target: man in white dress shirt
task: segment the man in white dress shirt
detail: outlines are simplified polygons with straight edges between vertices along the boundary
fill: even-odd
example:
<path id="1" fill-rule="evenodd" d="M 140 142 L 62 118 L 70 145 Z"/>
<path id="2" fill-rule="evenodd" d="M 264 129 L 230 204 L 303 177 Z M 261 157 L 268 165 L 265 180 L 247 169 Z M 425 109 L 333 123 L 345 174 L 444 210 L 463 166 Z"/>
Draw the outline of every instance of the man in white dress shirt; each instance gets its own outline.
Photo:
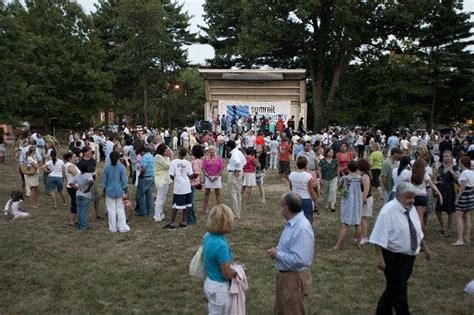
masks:
<path id="1" fill-rule="evenodd" d="M 377 259 L 378 268 L 384 272 L 386 280 L 386 288 L 378 303 L 376 314 L 392 314 L 392 309 L 395 309 L 396 314 L 409 314 L 407 294 L 407 282 L 411 275 L 415 259 L 419 252 L 423 251 L 426 259 L 430 260 L 431 254 L 425 242 L 418 214 L 414 206 L 414 201 L 416 190 L 414 184 L 403 182 L 396 185 L 396 198 L 384 205 L 378 216 L 371 235 L 369 242 L 376 245 Z"/>
<path id="2" fill-rule="evenodd" d="M 229 205 L 234 212 L 235 216 L 240 219 L 241 213 L 241 206 L 242 200 L 241 196 L 242 184 L 242 175 L 243 168 L 246 163 L 246 158 L 240 150 L 236 148 L 236 142 L 230 139 L 227 143 L 227 148 L 231 156 L 228 163 L 227 167 L 228 173 L 228 185 L 229 201 Z"/>

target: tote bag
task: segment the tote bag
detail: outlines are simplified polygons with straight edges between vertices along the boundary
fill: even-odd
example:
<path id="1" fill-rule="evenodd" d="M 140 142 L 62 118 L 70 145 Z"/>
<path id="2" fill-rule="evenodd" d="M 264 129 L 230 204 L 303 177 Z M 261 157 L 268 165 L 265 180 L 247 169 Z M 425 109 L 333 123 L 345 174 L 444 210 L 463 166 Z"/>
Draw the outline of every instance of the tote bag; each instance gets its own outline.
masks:
<path id="1" fill-rule="evenodd" d="M 202 255 L 203 248 L 202 244 L 196 252 L 190 263 L 189 268 L 189 274 L 194 278 L 201 279 L 199 280 L 204 280 L 206 276 L 206 273 L 204 269 L 203 258 L 203 253 Z"/>

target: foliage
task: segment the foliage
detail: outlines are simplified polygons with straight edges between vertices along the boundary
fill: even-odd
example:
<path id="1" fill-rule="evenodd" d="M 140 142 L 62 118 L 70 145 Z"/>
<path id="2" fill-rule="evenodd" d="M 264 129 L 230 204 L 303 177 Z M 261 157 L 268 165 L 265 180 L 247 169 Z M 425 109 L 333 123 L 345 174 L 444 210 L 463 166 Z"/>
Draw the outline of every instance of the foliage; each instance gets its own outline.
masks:
<path id="1" fill-rule="evenodd" d="M 101 1 L 94 16 L 102 41 L 103 47 L 109 52 L 107 66 L 115 73 L 114 92 L 116 102 L 114 108 L 120 113 L 132 113 L 136 121 L 148 125 L 150 121 L 158 122 L 156 118 L 149 118 L 150 113 L 154 112 L 153 107 L 165 105 L 162 101 L 163 91 L 169 82 L 169 78 L 175 76 L 175 72 L 187 66 L 187 55 L 182 45 L 191 44 L 194 40 L 194 36 L 187 29 L 189 25 L 189 16 L 182 12 L 183 6 L 175 2 L 150 0 L 144 1 L 138 1 L 125 0 L 120 2 L 114 1 Z"/>
<path id="2" fill-rule="evenodd" d="M 453 25 L 453 29 L 447 28 L 443 41 L 449 40 L 458 46 L 463 36 L 456 36 L 454 28 L 459 27 L 466 31 L 466 26 L 471 25 L 465 15 L 459 12 L 462 1 L 439 1 L 431 0 L 409 1 L 382 1 L 378 0 L 360 1 L 345 0 L 297 1 L 273 1 L 265 0 L 247 1 L 207 0 L 205 6 L 207 27 L 204 42 L 211 44 L 216 50 L 216 57 L 211 61 L 214 66 L 258 67 L 262 65 L 287 68 L 302 67 L 308 69 L 313 109 L 315 128 L 321 127 L 329 119 L 333 118 L 332 108 L 345 105 L 335 103 L 341 80 L 350 67 L 351 62 L 363 60 L 368 51 L 380 56 L 384 51 L 394 50 L 399 52 L 407 42 L 416 43 L 424 36 L 423 31 L 428 34 L 437 15 L 444 12 L 438 8 L 445 5 L 448 19 Z M 383 104 L 390 107 L 403 105 L 404 97 L 400 95 Z M 354 89 L 359 90 L 367 87 L 354 84 Z M 422 49 L 415 44 L 415 51 Z M 444 21 L 442 16 L 436 21 Z M 396 120 L 394 116 L 388 120 Z M 339 101 L 345 97 L 338 97 Z"/>
<path id="3" fill-rule="evenodd" d="M 109 96 L 104 90 L 110 82 L 108 74 L 101 71 L 103 53 L 93 32 L 92 20 L 82 12 L 82 8 L 76 3 L 72 1 L 50 0 L 26 1 L 24 8 L 18 1 L 8 5 L 3 16 L 6 22 L 7 46 L 1 45 L 6 51 L 6 57 L 11 56 L 5 61 L 7 70 L 4 80 L 13 82 L 5 84 L 7 88 L 5 102 L 11 116 L 44 121 L 48 128 L 54 121 L 60 125 L 86 122 L 95 114 L 100 103 L 108 100 Z"/>

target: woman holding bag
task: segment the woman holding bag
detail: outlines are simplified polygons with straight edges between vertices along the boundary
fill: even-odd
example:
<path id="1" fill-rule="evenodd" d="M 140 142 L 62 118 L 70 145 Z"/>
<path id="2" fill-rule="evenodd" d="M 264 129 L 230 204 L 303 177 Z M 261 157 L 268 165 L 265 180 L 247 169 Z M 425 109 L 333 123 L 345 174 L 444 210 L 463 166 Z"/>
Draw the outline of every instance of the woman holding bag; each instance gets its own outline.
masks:
<path id="1" fill-rule="evenodd" d="M 227 205 L 215 205 L 210 212 L 207 221 L 207 229 L 208 233 L 205 234 L 203 241 L 203 258 L 204 268 L 207 275 L 204 284 L 204 292 L 208 301 L 208 314 L 229 314 L 230 308 L 230 296 L 229 291 L 231 279 L 237 274 L 231 268 L 231 262 L 233 259 L 233 255 L 227 240 L 224 235 L 231 233 L 234 220 L 234 213 Z"/>

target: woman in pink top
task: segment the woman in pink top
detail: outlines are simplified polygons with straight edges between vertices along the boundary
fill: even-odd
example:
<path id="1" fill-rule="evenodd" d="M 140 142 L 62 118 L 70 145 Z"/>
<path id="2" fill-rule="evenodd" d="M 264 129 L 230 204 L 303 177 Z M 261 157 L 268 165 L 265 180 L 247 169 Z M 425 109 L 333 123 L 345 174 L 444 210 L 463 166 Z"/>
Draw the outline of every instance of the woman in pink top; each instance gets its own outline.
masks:
<path id="1" fill-rule="evenodd" d="M 190 180 L 191 186 L 191 200 L 192 206 L 186 210 L 186 220 L 188 225 L 195 225 L 197 221 L 196 219 L 194 203 L 195 201 L 195 193 L 196 189 L 201 191 L 202 187 L 201 181 L 202 163 L 203 163 L 201 158 L 204 156 L 204 152 L 203 147 L 199 144 L 197 144 L 192 147 L 192 151 L 193 159 L 191 160 L 191 164 L 193 173 L 198 176 Z"/>
<path id="2" fill-rule="evenodd" d="M 221 204 L 220 194 L 220 190 L 222 187 L 221 179 L 221 175 L 224 169 L 224 164 L 222 158 L 216 154 L 216 146 L 209 146 L 208 150 L 209 156 L 203 159 L 202 169 L 204 176 L 204 186 L 205 190 L 204 203 L 204 211 L 207 215 L 208 211 L 208 205 L 211 189 L 214 189 L 215 192 L 216 204 Z"/>
<path id="3" fill-rule="evenodd" d="M 248 201 L 250 201 L 251 195 L 251 191 L 252 187 L 256 186 L 256 171 L 257 167 L 261 167 L 259 162 L 253 155 L 253 148 L 247 148 L 246 151 L 246 161 L 247 161 L 244 167 L 243 168 L 243 178 L 242 187 L 243 185 L 242 195 L 246 190 L 248 197 Z"/>
<path id="4" fill-rule="evenodd" d="M 336 154 L 336 159 L 338 160 L 339 164 L 339 172 L 340 176 L 348 175 L 349 172 L 347 168 L 349 163 L 353 160 L 353 156 L 352 151 L 348 151 L 348 148 L 346 143 L 341 143 L 341 151 Z"/>

